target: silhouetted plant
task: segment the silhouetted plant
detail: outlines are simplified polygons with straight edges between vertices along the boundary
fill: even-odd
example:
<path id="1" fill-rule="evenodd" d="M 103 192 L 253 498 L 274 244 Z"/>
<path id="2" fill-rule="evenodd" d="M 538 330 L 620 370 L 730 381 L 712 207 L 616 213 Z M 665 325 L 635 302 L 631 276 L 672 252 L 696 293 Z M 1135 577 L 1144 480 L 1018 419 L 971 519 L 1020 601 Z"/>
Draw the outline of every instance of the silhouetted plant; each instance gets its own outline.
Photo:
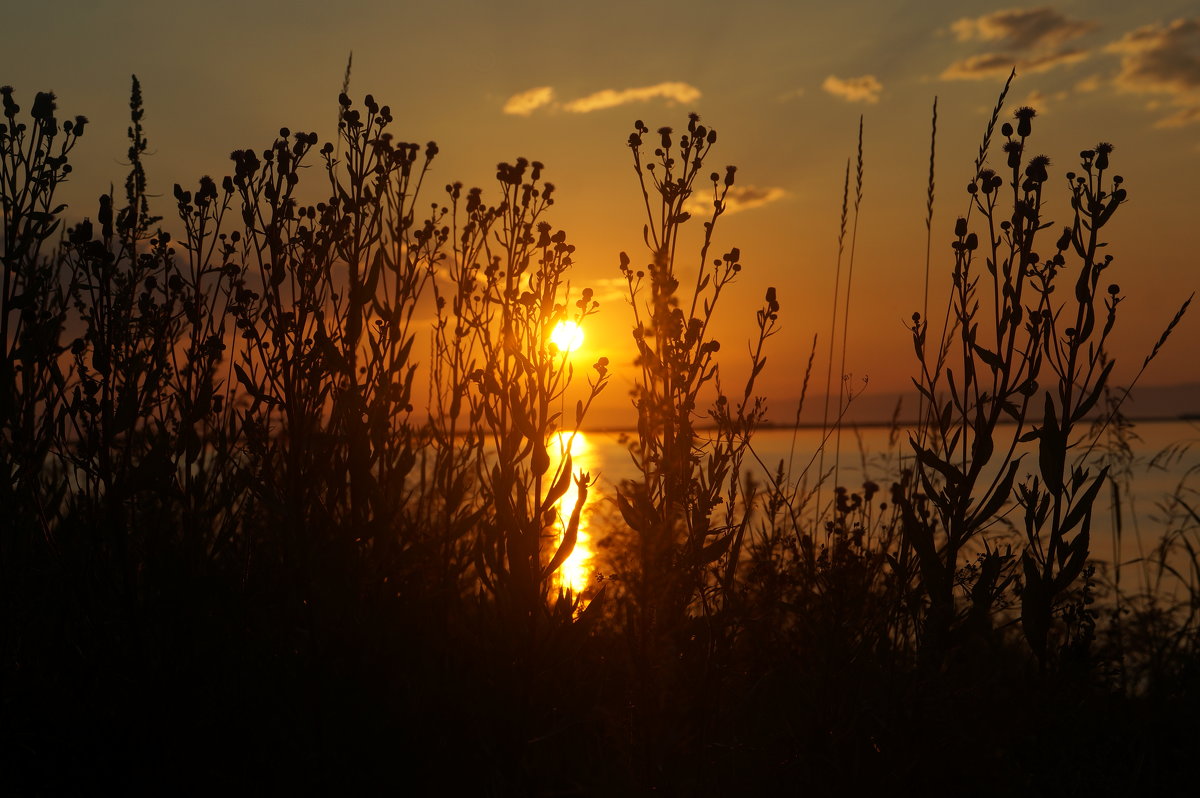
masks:
<path id="1" fill-rule="evenodd" d="M 922 514 L 913 500 L 904 499 L 906 538 L 915 551 L 929 608 L 923 634 L 927 650 L 939 654 L 969 619 L 990 628 L 991 608 L 1012 578 L 1006 574 L 1014 556 L 988 547 L 972 584 L 963 584 L 969 611 L 964 614 L 955 598 L 961 557 L 984 537 L 1016 490 L 1024 541 L 1019 578 L 1022 628 L 1031 648 L 1044 665 L 1051 654 L 1053 618 L 1089 558 L 1092 507 L 1108 468 L 1096 474 L 1070 457 L 1077 430 L 1102 395 L 1113 366 L 1105 351 L 1121 297 L 1117 284 L 1101 289 L 1101 276 L 1113 262 L 1113 255 L 1101 255 L 1101 231 L 1127 196 L 1121 176 L 1110 175 L 1111 144 L 1080 152 L 1082 173 L 1066 173 L 1073 217 L 1047 255 L 1037 249 L 1038 234 L 1054 224 L 1043 217 L 1043 193 L 1050 180 L 1048 156 L 1027 154 L 1035 111 L 1024 106 L 1015 112 L 1016 125 L 1003 123 L 1005 166 L 997 171 L 985 165 L 991 137 L 1008 88 L 1006 84 L 991 118 L 969 187 L 969 213 L 956 221 L 950 324 L 930 352 L 927 320 L 914 313 L 912 337 L 922 367 L 918 387 L 930 410 L 913 438 L 921 489 L 934 512 Z M 1052 296 L 1073 254 L 1078 259 L 1072 299 L 1061 301 Z M 1019 479 L 1022 442 L 1038 441 L 1037 467 L 1030 479 Z M 971 215 L 977 214 L 979 232 L 971 232 Z"/>
<path id="2" fill-rule="evenodd" d="M 3 212 L 0 377 L 0 583 L 1 751 L 29 753 L 41 774 L 65 751 L 90 773 L 118 746 L 170 753 L 175 729 L 194 729 L 164 772 L 217 739 L 309 767 L 283 779 L 303 783 L 320 768 L 342 788 L 404 778 L 443 787 L 450 767 L 482 792 L 778 792 L 781 785 L 936 784 L 1023 748 L 1029 728 L 1079 750 L 1052 772 L 1070 781 L 1089 767 L 1091 719 L 1114 708 L 1136 721 L 1142 700 L 1194 695 L 1198 593 L 1123 595 L 1102 615 L 1104 582 L 1091 561 L 1094 506 L 1128 435 L 1105 351 L 1122 293 L 1106 285 L 1103 229 L 1128 195 L 1104 144 L 1082 153 L 1080 172 L 1067 174 L 1072 213 L 1056 242 L 1042 243 L 1050 161 L 1028 153 L 1034 112 L 1000 125 L 1005 89 L 989 124 L 953 239 L 952 292 L 942 333 L 930 336 L 927 307 L 913 318 L 921 421 L 910 437 L 915 460 L 875 459 L 858 488 L 834 482 L 823 507 L 824 465 L 763 464 L 753 444 L 768 407 L 755 391 L 781 306 L 769 287 L 753 319 L 746 384 L 729 393 L 721 382 L 713 319 L 742 267 L 740 250 L 711 255 L 737 170 L 706 170 L 717 135 L 692 114 L 683 132 L 636 123 L 628 141 L 646 212 L 644 269 L 622 252 L 620 266 L 634 314 L 636 432 L 629 447 L 639 474 L 591 517 L 593 534 L 606 535 L 607 574 L 577 592 L 556 574 L 576 546 L 588 493 L 603 490 L 573 464 L 569 447 L 611 374 L 601 356 L 582 379 L 551 337 L 559 322 L 589 323 L 599 308 L 592 290 L 571 287 L 576 250 L 548 219 L 556 195 L 537 160 L 499 164 L 494 199 L 454 181 L 432 206 L 421 195 L 439 148 L 396 140 L 389 106 L 348 98 L 348 63 L 335 142 L 283 128 L 266 149 L 232 152 L 232 175 L 174 188 L 170 234 L 153 213 L 141 85 L 133 79 L 124 195 L 104 194 L 92 216 L 63 232 L 64 207 L 53 199 L 87 119 L 58 122 L 53 94 L 38 94 L 24 117 L 10 88 L 0 89 L 0 196 Z M 1147 559 L 1182 586 L 1195 582 L 1197 506 L 1185 484 L 1172 497 L 1169 533 Z M 978 706 L 987 726 L 960 736 L 962 701 Z M 1135 752 L 1146 774 L 1172 759 L 1149 744 Z M 1005 138 L 1003 169 L 986 164 L 995 131 Z M 712 207 L 690 241 L 691 213 L 701 195 Z M 838 248 L 851 229 L 848 167 Z M 820 446 L 843 429 L 844 396 Z M 931 738 L 947 767 L 925 772 Z M 1186 302 L 1144 363 L 1143 371 L 1181 320 Z M 848 295 L 834 300 L 845 346 Z M 1106 458 L 1085 444 L 1113 432 Z M 1030 649 L 1046 675 L 1027 679 Z M 861 126 L 854 212 L 863 181 Z M 932 148 L 926 222 L 932 231 Z"/>
<path id="3" fill-rule="evenodd" d="M 575 370 L 567 355 L 550 339 L 559 324 L 570 321 L 580 325 L 599 308 L 590 289 L 583 289 L 573 302 L 567 281 L 575 247 L 541 218 L 553 201 L 554 185 L 542 181 L 543 164 L 522 159 L 498 165 L 499 203 L 487 207 L 478 190 L 469 191 L 459 224 L 460 184 L 449 186 L 456 236 L 447 298 L 439 293 L 434 337 L 440 375 L 434 425 L 445 457 L 451 457 L 463 433 L 479 498 L 486 510 L 476 517 L 476 574 L 485 587 L 519 616 L 533 621 L 545 611 L 553 575 L 573 550 L 591 477 L 573 473 L 569 447 L 561 463 L 552 470 L 550 449 L 560 435 L 570 438 L 607 381 L 607 358 L 597 361 L 586 398 L 578 400 L 571 416 L 564 418 L 566 395 Z M 571 518 L 560 520 L 556 507 L 572 488 L 578 493 Z M 468 415 L 461 431 L 457 424 L 463 409 Z M 574 608 L 580 597 L 561 598 Z M 561 541 L 551 545 L 556 529 L 561 529 Z"/>
<path id="4" fill-rule="evenodd" d="M 5 545 L 14 547 L 7 555 L 0 555 L 7 567 L 15 558 L 27 556 L 36 536 L 51 539 L 65 493 L 46 479 L 68 380 L 59 357 L 62 351 L 60 341 L 68 313 L 67 290 L 46 250 L 61 229 L 63 205 L 56 203 L 55 193 L 71 172 L 69 157 L 88 121 L 82 116 L 59 123 L 54 94 L 38 92 L 25 122 L 11 86 L 0 87 L 4 121 L 0 126 L 0 210 L 4 214 L 0 252 L 3 266 L 0 311 L 0 457 L 6 465 L 0 498 L 18 532 L 4 536 Z"/>

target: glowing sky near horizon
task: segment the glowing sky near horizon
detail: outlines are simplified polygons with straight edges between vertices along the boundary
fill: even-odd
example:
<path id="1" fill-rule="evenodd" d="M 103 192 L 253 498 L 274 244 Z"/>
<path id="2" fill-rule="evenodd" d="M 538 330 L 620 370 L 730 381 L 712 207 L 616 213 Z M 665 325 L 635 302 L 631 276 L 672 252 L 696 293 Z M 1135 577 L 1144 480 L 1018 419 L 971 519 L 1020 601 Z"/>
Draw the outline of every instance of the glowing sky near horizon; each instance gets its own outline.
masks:
<path id="1" fill-rule="evenodd" d="M 771 341 L 760 391 L 772 397 L 795 397 L 813 334 L 828 335 L 843 168 L 854 150 L 859 114 L 865 115 L 865 190 L 857 245 L 847 370 L 879 391 L 902 390 L 915 369 L 905 321 L 921 304 L 930 104 L 939 97 L 937 196 L 934 223 L 934 304 L 946 291 L 953 220 L 967 206 L 964 189 L 988 113 L 1011 63 L 1020 71 L 1008 104 L 1039 107 L 1031 148 L 1051 156 L 1057 176 L 1075 167 L 1077 152 L 1103 139 L 1117 145 L 1113 160 L 1131 196 L 1110 227 L 1114 277 L 1127 297 L 1116 334 L 1117 382 L 1131 376 L 1185 296 L 1200 286 L 1200 257 L 1194 237 L 1200 181 L 1200 16 L 1194 2 L 1080 1 L 1009 6 L 977 2 L 610 2 L 602 5 L 568 2 L 290 2 L 177 4 L 64 0 L 6 8 L 6 46 L 0 82 L 14 85 L 27 108 L 36 90 L 54 90 L 62 113 L 92 119 L 63 198 L 81 218 L 109 184 L 122 184 L 129 74 L 142 79 L 152 156 L 146 164 L 159 213 L 171 214 L 171 184 L 193 185 L 201 174 L 225 175 L 230 150 L 266 147 L 281 125 L 330 137 L 348 52 L 354 51 L 351 95 L 371 93 L 394 108 L 397 137 L 441 145 L 429 201 L 452 179 L 490 189 L 495 163 L 522 155 L 544 161 L 560 193 L 549 220 L 579 247 L 573 287 L 592 286 L 603 307 L 589 325 L 585 356 L 609 355 L 615 367 L 606 407 L 628 407 L 630 311 L 619 295 L 618 251 L 645 262 L 640 197 L 624 143 L 634 119 L 681 128 L 692 109 L 721 133 L 713 165 L 738 164 L 738 208 L 718 228 L 716 248 L 741 247 L 745 270 L 724 299 L 716 321 L 727 390 L 738 385 L 755 310 L 767 285 L 778 286 L 783 332 Z M 1146 385 L 1200 382 L 1200 319 L 1188 318 L 1144 379 Z M 1062 182 L 1053 182 L 1051 219 L 1066 221 Z"/>

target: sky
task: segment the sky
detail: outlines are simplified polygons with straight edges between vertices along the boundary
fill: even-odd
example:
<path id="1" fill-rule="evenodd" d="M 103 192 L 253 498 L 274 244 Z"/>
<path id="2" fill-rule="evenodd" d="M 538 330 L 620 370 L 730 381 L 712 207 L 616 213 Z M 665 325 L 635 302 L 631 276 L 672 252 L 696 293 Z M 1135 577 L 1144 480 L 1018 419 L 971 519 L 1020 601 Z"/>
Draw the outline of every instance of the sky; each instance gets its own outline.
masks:
<path id="1" fill-rule="evenodd" d="M 229 173 L 232 149 L 267 147 L 281 125 L 331 138 L 348 54 L 353 52 L 351 96 L 370 94 L 393 108 L 397 137 L 441 146 L 431 186 L 457 181 L 490 189 L 497 162 L 522 156 L 543 161 L 559 197 L 548 220 L 578 247 L 574 285 L 592 287 L 603 303 L 579 358 L 607 355 L 614 362 L 614 385 L 600 410 L 610 418 L 628 406 L 631 311 L 618 292 L 618 252 L 646 262 L 639 191 L 625 142 L 635 119 L 682 129 L 691 110 L 721 134 L 712 165 L 736 164 L 741 202 L 717 227 L 716 250 L 740 247 L 744 269 L 716 314 L 726 385 L 739 384 L 754 316 L 767 285 L 778 290 L 782 330 L 771 342 L 759 391 L 782 403 L 796 397 L 814 334 L 823 353 L 830 323 L 843 173 L 864 118 L 864 187 L 855 252 L 846 371 L 873 393 L 903 391 L 916 367 L 906 324 L 922 303 L 931 104 L 938 101 L 932 307 L 944 297 L 952 262 L 949 244 L 984 126 L 1011 66 L 1019 71 L 1005 113 L 1027 103 L 1039 109 L 1031 147 L 1052 159 L 1051 219 L 1068 221 L 1061 173 L 1077 167 L 1078 152 L 1103 140 L 1115 144 L 1113 163 L 1131 197 L 1107 229 L 1115 281 L 1126 297 L 1112 346 L 1117 384 L 1129 380 L 1183 300 L 1200 286 L 1200 256 L 1194 240 L 1200 206 L 1200 15 L 1194 2 L 1067 2 L 1010 6 L 976 2 L 624 2 L 313 2 L 45 0 L 7 8 L 0 78 L 29 103 L 35 91 L 53 90 L 62 115 L 84 114 L 92 121 L 75 154 L 73 179 L 61 195 L 78 217 L 91 214 L 97 195 L 122 181 L 130 74 L 142 81 L 151 154 L 146 166 L 158 213 L 171 213 L 171 185 Z M 1200 319 L 1187 318 L 1143 379 L 1144 386 L 1200 382 Z"/>

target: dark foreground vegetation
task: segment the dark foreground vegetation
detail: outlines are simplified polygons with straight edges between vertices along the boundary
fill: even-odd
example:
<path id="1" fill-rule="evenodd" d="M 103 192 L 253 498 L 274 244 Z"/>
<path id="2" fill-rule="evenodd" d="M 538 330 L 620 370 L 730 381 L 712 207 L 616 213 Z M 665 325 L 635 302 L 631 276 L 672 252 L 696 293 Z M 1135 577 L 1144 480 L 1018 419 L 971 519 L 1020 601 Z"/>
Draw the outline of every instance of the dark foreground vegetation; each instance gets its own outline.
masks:
<path id="1" fill-rule="evenodd" d="M 634 307 L 637 431 L 630 448 L 642 476 L 622 485 L 610 511 L 602 575 L 580 596 L 561 589 L 554 573 L 575 546 L 580 516 L 560 517 L 563 497 L 586 495 L 591 479 L 548 455 L 553 435 L 577 428 L 609 377 L 605 359 L 579 374 L 548 339 L 555 324 L 596 313 L 592 291 L 568 289 L 574 247 L 547 219 L 554 192 L 538 162 L 501 163 L 491 190 L 421 186 L 438 147 L 395 140 L 388 107 L 341 97 L 337 141 L 284 129 L 266 149 L 233 152 L 231 176 L 176 188 L 169 221 L 150 215 L 140 92 L 133 84 L 127 182 L 72 227 L 54 197 L 87 120 L 62 117 L 51 94 L 37 94 L 28 110 L 4 87 L 0 143 L 3 279 L 0 322 L 0 788 L 7 792 L 231 790 L 505 795 L 760 794 L 1181 795 L 1194 781 L 1200 669 L 1195 596 L 1178 607 L 1152 592 L 1123 594 L 1093 561 L 1093 539 L 1111 525 L 1093 506 L 1119 482 L 1122 424 L 1105 348 L 1123 296 L 1103 228 L 1127 197 L 1107 143 L 1085 150 L 1065 176 L 1032 148 L 1033 111 L 989 122 L 953 234 L 951 304 L 913 314 L 914 373 L 922 410 L 889 483 L 837 487 L 833 454 L 801 473 L 781 462 L 770 480 L 754 479 L 753 435 L 766 410 L 755 391 L 785 299 L 765 291 L 749 384 L 722 392 L 709 322 L 725 287 L 743 271 L 738 249 L 716 248 L 714 233 L 736 171 L 710 165 L 717 134 L 692 116 L 682 130 L 635 128 L 628 141 L 646 210 L 645 255 L 619 258 Z M 856 170 L 848 169 L 840 241 L 851 254 L 864 173 L 861 140 Z M 1184 584 L 1195 576 L 1182 534 L 1161 549 Z M 1044 218 L 1043 194 L 1069 194 L 1072 218 Z M 839 267 L 840 337 L 848 311 L 852 254 Z M 689 218 L 685 203 L 712 198 L 708 219 Z M 929 224 L 935 252 L 945 252 L 945 232 Z"/>

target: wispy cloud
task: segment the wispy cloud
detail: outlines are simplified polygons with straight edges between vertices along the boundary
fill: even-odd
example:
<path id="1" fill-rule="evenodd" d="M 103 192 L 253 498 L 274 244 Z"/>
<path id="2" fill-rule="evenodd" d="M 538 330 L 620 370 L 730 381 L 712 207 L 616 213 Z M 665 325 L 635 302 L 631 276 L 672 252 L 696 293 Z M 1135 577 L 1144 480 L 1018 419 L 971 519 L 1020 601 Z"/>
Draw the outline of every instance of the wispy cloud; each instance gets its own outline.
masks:
<path id="1" fill-rule="evenodd" d="M 1195 123 L 1200 123 L 1200 102 L 1185 106 L 1162 118 L 1157 122 L 1156 127 L 1165 128 L 1170 128 L 1181 127 Z"/>
<path id="2" fill-rule="evenodd" d="M 528 116 L 538 109 L 549 105 L 554 101 L 555 93 L 553 88 L 549 86 L 535 87 L 516 94 L 508 98 L 503 107 L 503 113 L 511 115 Z"/>
<path id="3" fill-rule="evenodd" d="M 1057 47 L 1098 27 L 1094 22 L 1069 19 L 1054 9 L 1043 7 L 1030 9 L 1005 9 L 974 18 L 961 18 L 951 24 L 951 29 L 959 41 L 972 41 L 999 42 L 1005 47 L 1020 50 L 1026 50 L 1041 47 Z"/>
<path id="4" fill-rule="evenodd" d="M 556 100 L 556 90 L 550 86 L 535 87 L 513 95 L 507 99 L 503 107 L 503 113 L 511 115 L 528 116 L 536 111 L 551 110 L 563 110 L 574 113 L 587 113 L 652 100 L 666 100 L 669 105 L 692 103 L 701 97 L 700 90 L 686 82 L 667 81 L 652 85 L 620 89 L 605 89 L 561 103 Z"/>
<path id="5" fill-rule="evenodd" d="M 1166 106 L 1176 109 L 1157 122 L 1158 127 L 1179 127 L 1200 121 L 1200 18 L 1174 20 L 1169 23 L 1144 26 L 1129 32 L 1105 48 L 1106 52 L 1121 56 L 1120 68 L 1113 80 L 1113 84 L 1119 91 L 1163 97 Z"/>
<path id="6" fill-rule="evenodd" d="M 683 82 L 663 82 L 654 85 L 617 90 L 613 89 L 606 89 L 569 101 L 562 106 L 566 111 L 577 113 L 585 113 L 612 108 L 624 105 L 658 99 L 665 99 L 671 104 L 691 103 L 700 98 L 702 93 L 695 87 Z"/>
<path id="7" fill-rule="evenodd" d="M 1005 76 L 1015 67 L 1019 73 L 1038 73 L 1045 72 L 1060 66 L 1077 63 L 1086 60 L 1090 54 L 1087 50 L 1068 49 L 1025 57 L 1007 53 L 987 53 L 971 56 L 953 63 L 943 71 L 940 77 L 944 80 L 976 80 L 991 79 Z"/>
<path id="8" fill-rule="evenodd" d="M 787 191 L 780 187 L 735 186 L 730 187 L 725 197 L 725 214 L 729 215 L 764 206 L 779 200 L 787 196 Z M 709 217 L 713 211 L 713 199 L 708 191 L 702 190 L 687 200 L 683 209 L 697 217 Z"/>
<path id="9" fill-rule="evenodd" d="M 823 82 L 822 87 L 826 92 L 850 102 L 864 102 L 872 104 L 877 103 L 884 86 L 874 75 L 865 75 L 857 77 L 841 78 L 831 75 Z"/>

